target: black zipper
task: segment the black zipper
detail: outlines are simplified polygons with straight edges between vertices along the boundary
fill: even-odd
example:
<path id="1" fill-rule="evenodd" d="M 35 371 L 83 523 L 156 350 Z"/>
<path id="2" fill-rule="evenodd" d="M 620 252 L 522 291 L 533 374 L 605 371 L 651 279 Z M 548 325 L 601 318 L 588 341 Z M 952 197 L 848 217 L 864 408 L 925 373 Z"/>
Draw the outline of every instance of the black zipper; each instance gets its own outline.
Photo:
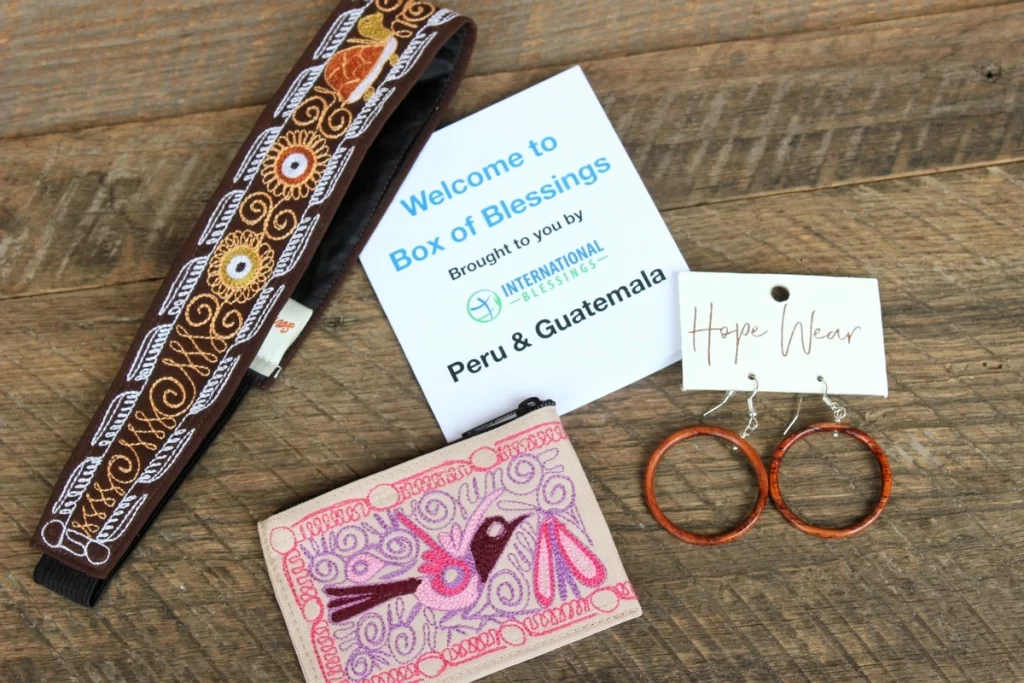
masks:
<path id="1" fill-rule="evenodd" d="M 536 397 L 532 397 L 521 402 L 516 409 L 484 423 L 464 433 L 461 437 L 464 439 L 473 437 L 494 429 L 542 408 L 554 406 L 555 402 L 552 400 L 542 400 Z"/>

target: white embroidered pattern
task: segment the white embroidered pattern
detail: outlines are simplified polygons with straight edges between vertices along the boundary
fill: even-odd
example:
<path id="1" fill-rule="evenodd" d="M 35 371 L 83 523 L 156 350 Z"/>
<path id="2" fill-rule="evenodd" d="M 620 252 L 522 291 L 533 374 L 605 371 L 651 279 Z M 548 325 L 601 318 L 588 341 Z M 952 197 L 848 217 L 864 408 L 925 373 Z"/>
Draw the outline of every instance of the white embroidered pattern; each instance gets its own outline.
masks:
<path id="1" fill-rule="evenodd" d="M 251 181 L 259 170 L 267 153 L 281 132 L 282 126 L 268 128 L 261 132 L 250 147 L 234 176 L 234 182 L 243 181 L 247 183 Z M 246 192 L 240 190 L 236 190 L 225 197 L 236 193 L 240 193 L 235 204 L 235 208 Z"/>
<path id="2" fill-rule="evenodd" d="M 141 484 L 149 484 L 161 479 L 173 465 L 182 451 L 189 442 L 195 432 L 194 428 L 185 430 L 179 428 L 173 432 L 137 480 Z"/>
<path id="3" fill-rule="evenodd" d="M 300 259 L 310 238 L 313 234 L 320 217 L 318 214 L 311 217 L 305 216 L 289 240 L 279 259 L 272 277 L 276 278 L 286 275 L 293 269 Z M 244 334 L 244 328 L 240 335 Z"/>
<path id="4" fill-rule="evenodd" d="M 259 299 L 236 337 L 233 346 L 238 346 L 251 340 L 261 330 L 270 311 L 274 309 L 277 301 L 284 289 L 284 285 L 264 290 L 261 294 Z"/>
<path id="5" fill-rule="evenodd" d="M 139 395 L 139 391 L 125 391 L 117 395 L 109 404 L 103 418 L 97 428 L 91 441 L 92 446 L 108 446 L 120 430 L 130 414 Z"/>
<path id="6" fill-rule="evenodd" d="M 327 168 L 313 192 L 309 202 L 310 207 L 318 206 L 328 197 L 333 194 L 336 184 L 353 153 L 354 147 L 347 147 L 343 144 L 334 153 L 328 163 Z"/>
<path id="7" fill-rule="evenodd" d="M 142 507 L 148 495 L 143 493 L 141 496 L 127 495 L 122 499 L 102 529 L 95 538 L 96 542 L 109 544 L 122 536 Z"/>
<path id="8" fill-rule="evenodd" d="M 102 459 L 98 457 L 88 457 L 78 465 L 70 476 L 62 492 L 55 503 L 52 510 L 53 514 L 70 514 L 84 493 Z"/>
<path id="9" fill-rule="evenodd" d="M 307 67 L 292 84 L 281 101 L 275 109 L 274 114 L 276 118 L 288 118 L 306 97 L 310 88 L 316 83 L 323 71 L 323 65 Z"/>
<path id="10" fill-rule="evenodd" d="M 164 301 L 158 311 L 160 315 L 168 315 L 177 317 L 192 293 L 195 286 L 199 281 L 205 269 L 209 258 L 208 254 L 190 259 L 180 270 L 172 284 Z"/>
<path id="11" fill-rule="evenodd" d="M 225 194 L 218 203 L 211 215 L 198 242 L 204 245 L 211 245 L 218 242 L 233 218 L 240 202 L 245 194 L 244 190 L 236 189 Z"/>
<path id="12" fill-rule="evenodd" d="M 393 88 L 388 88 L 382 87 L 377 89 L 374 95 L 359 113 L 348 129 L 345 136 L 345 140 L 348 141 L 358 138 L 368 129 L 375 120 L 387 101 L 395 91 Z"/>
<path id="13" fill-rule="evenodd" d="M 370 4 L 370 0 L 366 0 L 358 7 L 350 10 L 339 15 L 325 35 L 320 44 L 314 52 L 313 58 L 317 60 L 327 59 L 337 51 L 355 26 L 362 15 L 365 8 Z"/>
<path id="14" fill-rule="evenodd" d="M 210 378 L 206 383 L 188 413 L 189 417 L 205 410 L 217 400 L 230 378 L 233 370 L 238 362 L 238 356 L 223 358 Z"/>
<path id="15" fill-rule="evenodd" d="M 129 381 L 139 381 L 147 379 L 156 365 L 157 359 L 165 344 L 172 327 L 169 323 L 152 328 L 147 332 L 125 379 Z"/>

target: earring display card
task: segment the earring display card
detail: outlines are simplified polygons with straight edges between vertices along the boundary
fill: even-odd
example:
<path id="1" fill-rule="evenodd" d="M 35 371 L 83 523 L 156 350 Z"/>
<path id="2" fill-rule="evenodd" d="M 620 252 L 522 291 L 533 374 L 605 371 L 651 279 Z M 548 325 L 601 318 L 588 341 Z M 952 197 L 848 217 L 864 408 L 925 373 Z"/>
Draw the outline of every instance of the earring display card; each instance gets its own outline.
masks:
<path id="1" fill-rule="evenodd" d="M 823 389 L 822 377 L 833 394 L 887 396 L 888 391 L 879 288 L 877 279 L 792 275 L 685 272 L 679 274 L 683 390 L 749 391 L 755 386 L 749 375 L 755 374 L 759 391 L 795 393 L 819 393 Z"/>
<path id="2" fill-rule="evenodd" d="M 539 409 L 505 425 L 336 490 L 262 521 L 259 532 L 275 593 L 307 681 L 471 681 L 641 615 L 641 609 L 584 472 L 553 407 Z"/>

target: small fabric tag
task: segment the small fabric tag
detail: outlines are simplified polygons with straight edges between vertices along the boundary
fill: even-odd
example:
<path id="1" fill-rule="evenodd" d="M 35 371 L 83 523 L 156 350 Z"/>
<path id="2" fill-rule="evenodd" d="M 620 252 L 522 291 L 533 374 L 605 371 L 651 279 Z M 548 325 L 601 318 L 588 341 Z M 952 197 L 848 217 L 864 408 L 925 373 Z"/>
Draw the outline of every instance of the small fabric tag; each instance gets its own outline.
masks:
<path id="1" fill-rule="evenodd" d="M 299 337 L 312 316 L 313 310 L 293 300 L 289 299 L 285 304 L 276 319 L 270 332 L 267 336 L 250 366 L 251 369 L 267 377 L 273 376 L 278 369 L 282 359 L 290 347 Z"/>
<path id="2" fill-rule="evenodd" d="M 641 615 L 641 609 L 589 483 L 553 407 L 536 410 L 508 424 L 343 487 L 260 522 L 259 533 L 274 590 L 307 681 L 471 681 Z"/>
<path id="3" fill-rule="evenodd" d="M 682 272 L 679 277 L 682 347 L 682 390 L 751 391 L 755 386 L 749 375 L 755 375 L 759 391 L 795 393 L 815 393 L 823 390 L 822 377 L 830 392 L 838 394 L 887 396 L 888 391 L 879 288 L 877 279 L 791 275 Z"/>

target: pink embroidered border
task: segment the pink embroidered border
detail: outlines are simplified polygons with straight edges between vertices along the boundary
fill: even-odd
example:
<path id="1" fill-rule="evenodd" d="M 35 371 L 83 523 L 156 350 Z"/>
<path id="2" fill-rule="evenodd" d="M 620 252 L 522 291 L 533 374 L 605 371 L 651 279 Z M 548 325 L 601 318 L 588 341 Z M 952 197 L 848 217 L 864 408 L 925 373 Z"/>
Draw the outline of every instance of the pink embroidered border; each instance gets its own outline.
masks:
<path id="1" fill-rule="evenodd" d="M 475 449 L 466 460 L 450 460 L 406 478 L 373 487 L 365 497 L 344 500 L 307 515 L 290 526 L 277 526 L 268 531 L 267 542 L 281 557 L 281 566 L 297 608 L 310 625 L 310 642 L 323 679 L 331 683 L 348 683 L 342 658 L 338 653 L 325 613 L 325 607 L 298 546 L 301 542 L 322 535 L 335 528 L 361 521 L 375 512 L 391 509 L 414 497 L 448 486 L 473 474 L 488 472 L 524 453 L 537 452 L 545 447 L 568 439 L 561 422 L 551 421 L 534 426 L 486 446 Z M 602 586 L 583 597 L 577 598 L 520 619 L 511 619 L 494 628 L 466 638 L 442 650 L 424 653 L 415 661 L 370 676 L 362 683 L 409 682 L 437 677 L 450 666 L 460 666 L 500 651 L 524 645 L 528 639 L 561 631 L 604 614 L 614 613 L 621 601 L 638 599 L 631 585 L 626 581 L 609 586 Z"/>

